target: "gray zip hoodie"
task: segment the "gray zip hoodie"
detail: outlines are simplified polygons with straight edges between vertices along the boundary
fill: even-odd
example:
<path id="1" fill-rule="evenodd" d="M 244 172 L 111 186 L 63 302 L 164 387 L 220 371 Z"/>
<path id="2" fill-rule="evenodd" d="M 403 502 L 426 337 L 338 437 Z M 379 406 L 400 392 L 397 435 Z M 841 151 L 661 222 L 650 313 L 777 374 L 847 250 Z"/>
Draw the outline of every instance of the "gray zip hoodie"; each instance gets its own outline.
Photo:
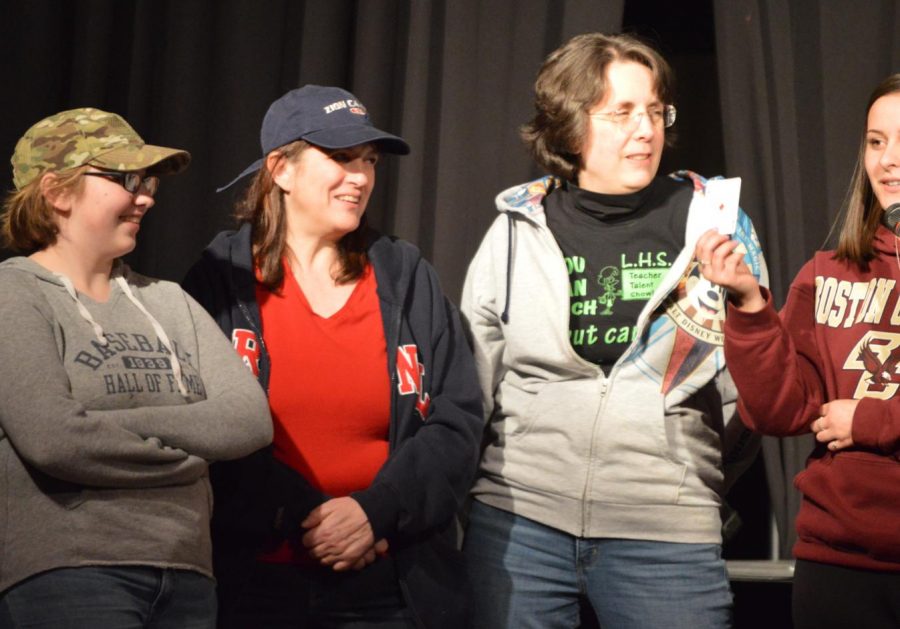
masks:
<path id="1" fill-rule="evenodd" d="M 271 442 L 272 427 L 265 395 L 213 321 L 178 285 L 141 276 L 120 263 L 115 266 L 109 300 L 102 304 L 75 292 L 70 281 L 25 258 L 13 258 L 0 264 L 0 478 L 0 592 L 34 574 L 54 568 L 93 565 L 146 565 L 193 570 L 212 576 L 209 520 L 212 504 L 207 475 L 207 462 L 244 456 Z"/>
<path id="2" fill-rule="evenodd" d="M 542 200 L 554 184 L 550 177 L 503 191 L 496 199 L 501 214 L 489 230 L 468 270 L 461 308 L 470 328 L 488 422 L 488 433 L 479 476 L 472 493 L 475 499 L 577 536 L 702 543 L 721 543 L 720 503 L 727 484 L 726 467 L 736 471 L 749 462 L 757 444 L 735 415 L 736 390 L 724 364 L 722 345 L 723 300 L 700 275 L 693 256 L 696 240 L 711 224 L 704 197 L 704 179 L 683 171 L 680 176 L 693 179 L 695 190 L 686 225 L 685 246 L 639 316 L 634 339 L 607 377 L 600 368 L 578 356 L 569 342 L 569 280 L 562 253 L 547 225 Z M 747 250 L 745 259 L 763 283 L 767 279 L 765 264 L 749 218 L 741 211 L 735 236 Z"/>

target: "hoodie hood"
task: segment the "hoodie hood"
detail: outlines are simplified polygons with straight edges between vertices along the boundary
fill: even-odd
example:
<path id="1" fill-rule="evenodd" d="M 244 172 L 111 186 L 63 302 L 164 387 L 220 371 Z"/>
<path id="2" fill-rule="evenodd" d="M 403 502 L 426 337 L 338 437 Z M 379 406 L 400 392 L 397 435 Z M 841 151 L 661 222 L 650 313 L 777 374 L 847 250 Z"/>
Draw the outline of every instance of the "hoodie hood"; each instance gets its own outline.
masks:
<path id="1" fill-rule="evenodd" d="M 499 193 L 495 200 L 498 211 L 502 213 L 518 213 L 533 219 L 544 214 L 543 199 L 562 184 L 559 180 L 552 176 L 546 176 L 540 179 L 524 184 L 520 184 L 509 188 Z"/>
<path id="2" fill-rule="evenodd" d="M 5 270 L 13 270 L 25 273 L 34 276 L 36 279 L 64 288 L 63 282 L 59 276 L 27 257 L 18 256 L 10 258 L 0 263 L 0 269 Z"/>
<path id="3" fill-rule="evenodd" d="M 10 269 L 32 275 L 39 281 L 48 283 L 67 293 L 72 300 L 81 318 L 90 326 L 97 341 L 102 346 L 107 346 L 109 342 L 101 325 L 97 322 L 81 299 L 70 278 L 61 273 L 53 272 L 28 257 L 15 257 L 0 263 L 0 269 Z M 160 323 L 136 297 L 129 284 L 129 278 L 133 275 L 129 267 L 120 260 L 115 260 L 110 276 L 111 286 L 110 300 L 115 298 L 114 291 L 117 286 L 126 297 L 146 318 L 161 342 L 173 357 L 177 356 L 172 342 Z M 170 369 L 181 394 L 187 398 L 188 392 L 182 378 L 182 369 L 179 361 L 175 357 L 170 362 Z"/>
<path id="4" fill-rule="evenodd" d="M 873 246 L 876 251 L 883 254 L 894 255 L 897 251 L 897 238 L 888 228 L 881 224 L 879 224 L 875 232 Z"/>
<path id="5" fill-rule="evenodd" d="M 417 247 L 408 242 L 391 237 L 381 235 L 373 231 L 370 235 L 367 245 L 367 253 L 375 271 L 379 298 L 397 306 L 402 306 L 414 280 L 414 276 L 418 267 L 422 260 L 421 254 Z"/>

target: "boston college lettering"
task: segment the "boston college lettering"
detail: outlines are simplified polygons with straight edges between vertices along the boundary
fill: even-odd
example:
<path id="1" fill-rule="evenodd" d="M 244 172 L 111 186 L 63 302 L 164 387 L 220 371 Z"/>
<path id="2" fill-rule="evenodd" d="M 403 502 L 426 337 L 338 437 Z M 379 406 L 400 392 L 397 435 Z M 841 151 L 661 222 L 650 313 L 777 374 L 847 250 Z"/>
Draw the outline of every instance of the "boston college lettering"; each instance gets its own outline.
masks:
<path id="1" fill-rule="evenodd" d="M 896 281 L 892 279 L 876 278 L 861 282 L 852 282 L 831 277 L 816 276 L 815 280 L 816 292 L 816 323 L 834 328 L 842 327 L 848 328 L 857 323 L 880 324 L 888 301 Z M 900 325 L 900 312 L 898 312 L 899 301 L 895 306 L 890 321 L 891 325 Z"/>

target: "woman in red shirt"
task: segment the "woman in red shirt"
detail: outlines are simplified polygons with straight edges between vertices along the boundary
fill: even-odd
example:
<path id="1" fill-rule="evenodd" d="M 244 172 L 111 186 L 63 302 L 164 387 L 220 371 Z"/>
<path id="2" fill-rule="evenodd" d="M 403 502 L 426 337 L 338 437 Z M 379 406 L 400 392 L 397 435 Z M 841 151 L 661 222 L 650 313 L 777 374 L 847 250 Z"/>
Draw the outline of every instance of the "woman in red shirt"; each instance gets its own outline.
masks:
<path id="1" fill-rule="evenodd" d="M 212 470 L 217 502 L 213 526 L 220 594 L 220 626 L 355 626 L 402 627 L 464 627 L 464 573 L 457 547 L 455 517 L 473 477 L 482 428 L 480 398 L 472 359 L 454 307 L 442 295 L 434 271 L 410 244 L 379 235 L 367 227 L 364 214 L 374 185 L 376 164 L 383 153 L 407 154 L 407 142 L 372 126 L 362 102 L 343 89 L 309 85 L 287 93 L 271 105 L 261 128 L 263 156 L 241 174 L 256 173 L 237 214 L 241 229 L 217 236 L 184 284 L 213 315 L 267 391 L 275 425 L 274 446 L 234 466 Z"/>

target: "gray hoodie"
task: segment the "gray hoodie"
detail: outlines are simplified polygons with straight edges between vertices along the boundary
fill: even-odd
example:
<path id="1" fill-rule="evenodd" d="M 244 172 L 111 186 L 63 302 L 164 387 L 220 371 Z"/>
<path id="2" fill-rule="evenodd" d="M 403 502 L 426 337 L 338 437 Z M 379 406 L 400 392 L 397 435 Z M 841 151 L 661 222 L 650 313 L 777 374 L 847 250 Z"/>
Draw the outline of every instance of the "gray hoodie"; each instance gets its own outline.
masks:
<path id="1" fill-rule="evenodd" d="M 209 315 L 175 284 L 133 274 L 123 263 L 115 266 L 109 300 L 102 304 L 75 292 L 69 281 L 26 258 L 13 258 L 0 264 L 0 500 L 0 592 L 34 574 L 54 568 L 93 565 L 146 565 L 193 570 L 212 576 L 209 522 L 212 504 L 207 472 L 207 462 L 244 456 L 270 443 L 273 430 L 265 395 Z"/>
<path id="2" fill-rule="evenodd" d="M 704 197 L 704 180 L 686 171 L 681 175 L 694 180 L 694 194 L 686 224 L 685 246 L 639 316 L 634 340 L 606 377 L 601 369 L 578 356 L 569 341 L 569 279 L 563 256 L 546 222 L 542 200 L 554 184 L 551 177 L 508 189 L 496 197 L 500 215 L 487 234 L 468 270 L 461 308 L 471 331 L 488 424 L 488 434 L 479 476 L 472 492 L 476 499 L 577 536 L 701 543 L 721 542 L 719 508 L 726 485 L 726 468 L 739 469 L 756 450 L 755 444 L 735 414 L 736 390 L 724 364 L 721 327 L 724 317 L 724 300 L 706 303 L 717 291 L 700 277 L 693 256 L 696 240 L 711 224 Z M 749 218 L 741 211 L 735 236 L 747 248 L 746 260 L 761 282 L 766 282 L 766 268 Z"/>

